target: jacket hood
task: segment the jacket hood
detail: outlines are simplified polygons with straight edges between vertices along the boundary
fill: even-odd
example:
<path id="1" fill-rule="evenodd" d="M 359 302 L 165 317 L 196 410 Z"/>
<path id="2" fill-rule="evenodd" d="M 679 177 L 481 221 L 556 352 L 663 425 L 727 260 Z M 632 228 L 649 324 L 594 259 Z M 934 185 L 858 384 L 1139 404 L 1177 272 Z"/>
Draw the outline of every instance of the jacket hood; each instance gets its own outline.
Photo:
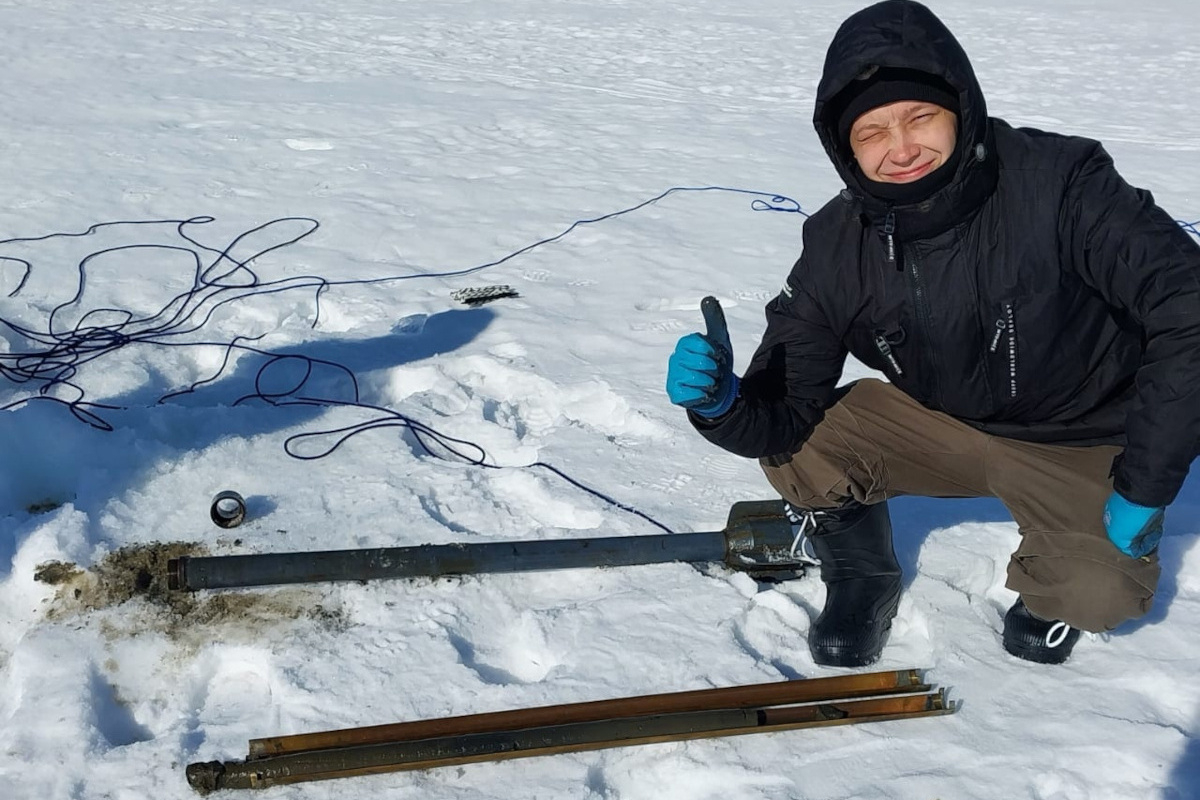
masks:
<path id="1" fill-rule="evenodd" d="M 841 25 L 828 49 L 814 109 L 813 123 L 824 148 L 847 187 L 851 199 L 860 202 L 869 219 L 877 221 L 887 214 L 895 213 L 897 233 L 903 238 L 915 238 L 940 232 L 976 210 L 995 188 L 997 171 L 992 135 L 985 99 L 966 53 L 950 31 L 927 7 L 913 0 L 885 0 L 853 14 Z M 949 184 L 917 204 L 896 207 L 866 191 L 869 183 L 858 171 L 848 142 L 841 142 L 837 134 L 837 97 L 853 80 L 881 67 L 917 70 L 939 77 L 958 93 L 960 106 L 956 173 Z"/>

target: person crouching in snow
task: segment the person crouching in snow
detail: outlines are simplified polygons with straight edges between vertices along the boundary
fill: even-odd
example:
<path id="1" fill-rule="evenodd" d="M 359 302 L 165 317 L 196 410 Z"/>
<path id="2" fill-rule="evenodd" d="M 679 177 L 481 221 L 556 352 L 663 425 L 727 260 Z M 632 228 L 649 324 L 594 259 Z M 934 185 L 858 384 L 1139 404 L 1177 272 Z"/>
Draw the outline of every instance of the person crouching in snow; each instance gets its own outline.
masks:
<path id="1" fill-rule="evenodd" d="M 1160 572 L 1157 555 L 1164 510 L 1176 496 L 1200 447 L 1200 249 L 1147 192 L 1127 185 L 1098 141 L 1012 127 L 987 115 L 984 97 L 960 43 L 929 9 L 911 0 L 885 0 L 844 21 L 827 53 L 814 111 L 815 130 L 847 188 L 804 223 L 802 252 L 781 294 L 766 306 L 767 329 L 743 377 L 734 376 L 727 332 L 685 335 L 668 361 L 667 392 L 707 440 L 735 454 L 759 459 L 770 485 L 809 523 L 827 598 L 807 641 L 816 663 L 860 667 L 880 657 L 902 589 L 886 501 L 899 495 L 1000 498 L 1018 523 L 1021 539 L 1008 564 L 1006 586 L 1019 596 L 1004 618 L 1003 645 L 1014 656 L 1042 663 L 1062 663 L 1083 631 L 1104 632 L 1149 611 Z M 837 387 L 847 353 L 888 376 Z"/>

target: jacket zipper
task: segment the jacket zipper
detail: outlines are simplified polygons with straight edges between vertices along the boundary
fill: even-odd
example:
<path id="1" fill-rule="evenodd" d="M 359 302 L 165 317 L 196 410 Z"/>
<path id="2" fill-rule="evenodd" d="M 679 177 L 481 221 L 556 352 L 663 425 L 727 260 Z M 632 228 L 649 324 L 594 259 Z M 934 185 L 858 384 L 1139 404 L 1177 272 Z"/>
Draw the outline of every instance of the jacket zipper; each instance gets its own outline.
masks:
<path id="1" fill-rule="evenodd" d="M 994 354 L 998 352 L 999 346 L 1006 329 L 1006 323 L 1003 318 L 996 321 L 994 325 L 994 333 L 989 348 L 989 352 Z"/>
<path id="2" fill-rule="evenodd" d="M 903 377 L 904 373 L 891 346 L 883 332 L 876 332 L 874 340 L 875 344 L 879 352 L 891 367 L 898 377 Z"/>
<path id="3" fill-rule="evenodd" d="M 938 370 L 931 332 L 933 328 L 926 290 L 920 268 L 919 259 L 915 257 L 911 249 L 906 254 L 902 249 L 899 254 L 902 258 L 902 269 L 907 271 L 913 296 L 917 320 L 922 340 L 927 350 L 931 368 L 929 372 L 929 389 L 936 402 L 941 402 L 941 395 L 937 375 Z"/>
<path id="4" fill-rule="evenodd" d="M 895 231 L 895 217 L 894 212 L 889 211 L 884 223 L 884 232 L 886 239 L 886 256 L 889 264 L 897 264 L 895 241 L 894 235 Z"/>
<path id="5" fill-rule="evenodd" d="M 1003 316 L 995 322 L 995 331 L 988 351 L 994 353 L 998 352 L 1002 340 L 1007 334 L 1009 398 L 1015 398 L 1018 392 L 1017 373 L 1017 343 L 1015 313 L 1014 305 L 1006 302 L 1003 307 Z"/>

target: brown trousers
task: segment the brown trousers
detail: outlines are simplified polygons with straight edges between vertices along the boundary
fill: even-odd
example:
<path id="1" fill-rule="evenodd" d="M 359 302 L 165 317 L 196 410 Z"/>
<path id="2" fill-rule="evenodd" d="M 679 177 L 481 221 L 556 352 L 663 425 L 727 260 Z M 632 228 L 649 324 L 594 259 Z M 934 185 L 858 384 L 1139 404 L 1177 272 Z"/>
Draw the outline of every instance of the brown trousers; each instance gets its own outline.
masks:
<path id="1" fill-rule="evenodd" d="M 1020 527 L 1021 541 L 1008 566 L 1006 586 L 1020 594 L 1031 612 L 1045 619 L 1057 619 L 1087 631 L 1105 631 L 1149 611 L 1160 572 L 1156 554 L 1139 560 L 1124 555 L 1108 540 L 1102 521 L 1103 508 L 1112 486 L 1109 474 L 1113 458 L 1121 449 L 1114 446 L 1077 447 L 1031 443 L 985 434 L 945 414 L 927 409 L 889 383 L 867 378 L 858 382 L 831 408 L 798 453 L 780 467 L 762 461 L 768 481 L 792 506 L 806 510 L 838 507 L 852 498 L 867 505 L 902 495 L 934 497 L 996 497 L 1004 503 Z"/>

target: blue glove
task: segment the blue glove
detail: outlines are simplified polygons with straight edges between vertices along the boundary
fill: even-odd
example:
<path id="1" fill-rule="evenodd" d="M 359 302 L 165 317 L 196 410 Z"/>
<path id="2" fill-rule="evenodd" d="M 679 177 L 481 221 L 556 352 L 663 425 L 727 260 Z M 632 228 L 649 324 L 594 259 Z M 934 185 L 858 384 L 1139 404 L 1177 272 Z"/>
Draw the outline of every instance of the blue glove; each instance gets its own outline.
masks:
<path id="1" fill-rule="evenodd" d="M 693 333 L 680 338 L 668 362 L 666 390 L 671 402 L 706 418 L 719 417 L 728 411 L 736 398 L 739 381 L 732 369 L 732 347 L 723 312 L 717 299 L 710 296 L 702 299 L 701 308 L 706 324 L 706 334 Z"/>
<path id="2" fill-rule="evenodd" d="M 1124 553 L 1135 558 L 1140 558 L 1149 554 L 1159 545 L 1163 532 L 1163 523 L 1165 511 L 1163 507 L 1151 508 L 1132 503 L 1114 491 L 1105 505 L 1103 519 L 1108 537 Z"/>

